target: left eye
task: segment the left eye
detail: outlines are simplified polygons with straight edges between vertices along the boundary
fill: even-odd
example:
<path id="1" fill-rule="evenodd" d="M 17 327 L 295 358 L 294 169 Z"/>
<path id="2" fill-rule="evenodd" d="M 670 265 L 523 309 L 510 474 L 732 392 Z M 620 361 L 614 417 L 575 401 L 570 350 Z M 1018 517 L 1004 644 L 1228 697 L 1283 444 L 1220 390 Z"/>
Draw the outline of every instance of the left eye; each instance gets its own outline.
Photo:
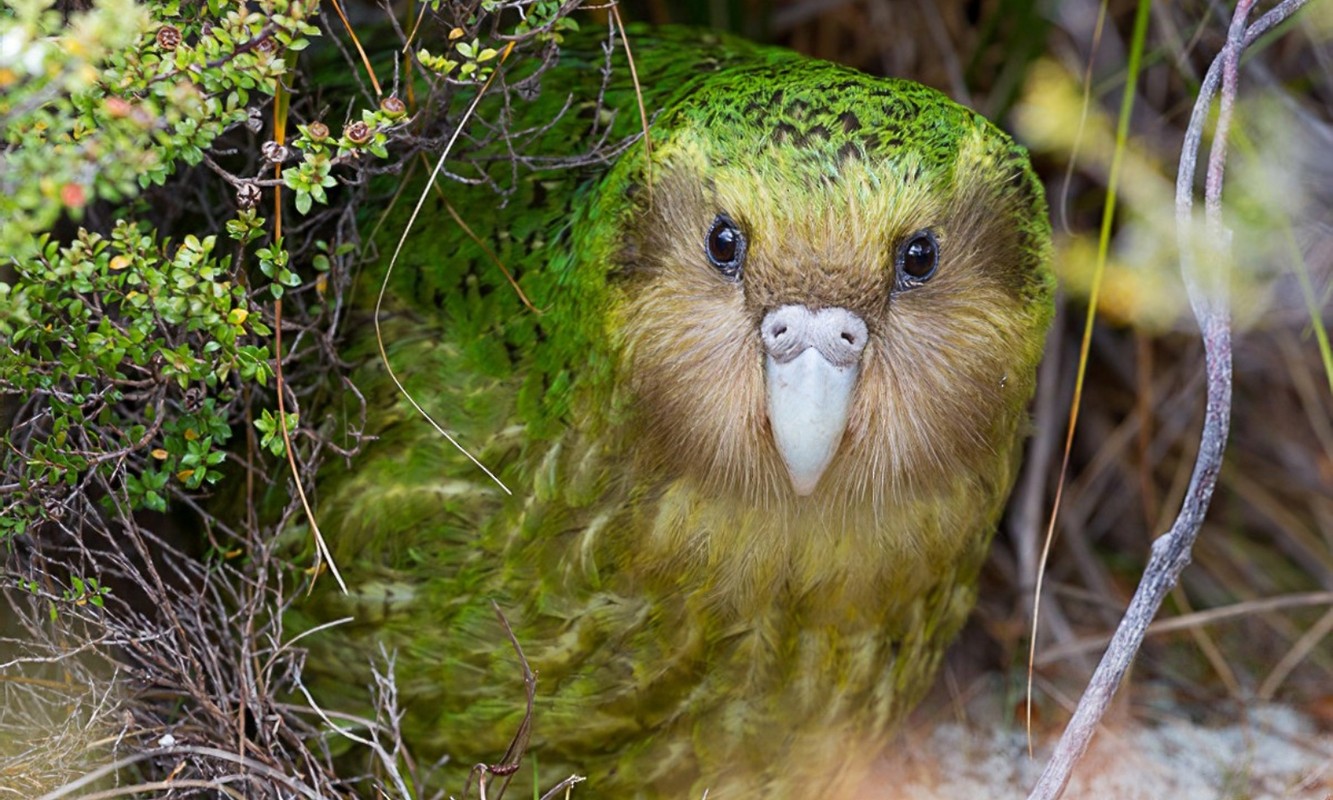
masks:
<path id="1" fill-rule="evenodd" d="M 909 288 L 923 283 L 933 277 L 938 267 L 939 255 L 939 245 L 934 233 L 928 229 L 921 229 L 906 238 L 899 247 L 895 263 L 898 288 Z"/>
<path id="2" fill-rule="evenodd" d="M 715 219 L 706 237 L 705 250 L 709 261 L 723 276 L 731 280 L 739 280 L 746 251 L 746 240 L 738 225 L 727 214 L 719 214 Z"/>

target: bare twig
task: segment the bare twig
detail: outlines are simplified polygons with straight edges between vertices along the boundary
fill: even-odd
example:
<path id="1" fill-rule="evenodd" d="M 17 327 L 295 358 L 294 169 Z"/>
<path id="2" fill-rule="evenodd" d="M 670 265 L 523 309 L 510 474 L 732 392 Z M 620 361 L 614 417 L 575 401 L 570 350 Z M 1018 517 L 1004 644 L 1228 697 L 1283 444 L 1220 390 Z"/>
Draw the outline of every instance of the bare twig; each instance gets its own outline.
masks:
<path id="1" fill-rule="evenodd" d="M 1247 28 L 1245 24 L 1254 0 L 1239 0 L 1224 50 L 1211 66 L 1201 86 L 1183 144 L 1176 185 L 1176 214 L 1182 271 L 1191 304 L 1202 331 L 1207 375 L 1207 401 L 1200 448 L 1182 508 L 1169 532 L 1154 542 L 1145 574 L 1107 650 L 1042 775 L 1029 796 L 1030 800 L 1053 800 L 1063 794 L 1075 766 L 1086 751 L 1097 728 L 1160 605 L 1190 561 L 1192 550 L 1215 486 L 1229 429 L 1232 375 L 1231 370 L 1230 317 L 1223 274 L 1218 269 L 1201 282 L 1194 258 L 1194 177 L 1203 126 L 1220 81 L 1223 85 L 1222 105 L 1213 146 L 1206 192 L 1207 219 L 1211 240 L 1225 249 L 1227 238 L 1220 219 L 1222 171 L 1230 109 L 1235 97 L 1240 53 L 1256 39 L 1302 7 L 1306 0 L 1285 0 Z"/>
<path id="2" fill-rule="evenodd" d="M 105 765 L 77 780 L 41 796 L 38 800 L 57 800 L 94 784 L 100 778 L 111 775 L 124 768 L 145 760 L 170 756 L 193 755 L 233 764 L 257 775 L 262 775 L 278 782 L 283 786 L 310 800 L 320 800 L 321 795 L 302 782 L 264 763 L 216 748 L 184 745 L 158 748 L 142 751 Z M 166 781 L 152 788 L 169 789 L 173 786 L 182 787 L 202 782 L 202 788 L 208 788 L 213 782 Z M 136 790 L 147 787 L 127 787 Z M 238 778 L 246 777 L 243 772 Z M 85 798 L 91 795 L 78 795 Z M 109 794 L 100 796 L 117 796 Z"/>
<path id="3" fill-rule="evenodd" d="M 469 776 L 469 787 L 473 779 L 477 781 L 482 800 L 487 799 L 488 776 L 503 777 L 503 781 L 497 795 L 497 800 L 503 796 L 513 775 L 517 772 L 526 753 L 531 736 L 534 704 L 536 693 L 536 675 L 531 669 L 520 644 L 498 603 L 492 602 L 492 607 L 514 650 L 519 661 L 525 688 L 526 704 L 524 716 L 500 763 L 496 764 L 476 764 Z M 577 783 L 577 776 L 571 776 Z"/>
<path id="4" fill-rule="evenodd" d="M 475 112 L 499 69 L 491 75 L 472 99 L 437 160 L 436 165 L 420 195 L 409 219 L 404 227 L 389 263 L 375 302 L 373 322 L 381 360 L 398 390 L 413 407 L 437 432 L 492 480 L 507 494 L 513 494 L 503 481 L 450 434 L 429 414 L 405 388 L 393 368 L 387 354 L 380 324 L 381 309 L 393 269 L 405 243 L 438 175 L 458 138 L 462 133 L 467 121 Z M 512 41 L 499 56 L 499 64 L 503 64 L 514 47 Z"/>
<path id="5" fill-rule="evenodd" d="M 1147 636 L 1161 635 L 1285 609 L 1333 606 L 1333 591 L 1313 591 L 1249 601 L 1194 612 L 1157 621 L 1151 624 L 1146 631 Z M 1113 637 L 1107 636 L 1094 636 L 1073 640 L 1042 652 L 1037 661 L 1038 668 L 1083 654 L 1094 652 L 1107 646 Z M 1297 655 L 1308 652 L 1308 648 L 1298 647 L 1292 650 Z M 1317 635 L 1319 625 L 1315 626 L 1309 633 Z M 1257 695 L 1262 699 L 1268 699 L 1262 690 Z"/>

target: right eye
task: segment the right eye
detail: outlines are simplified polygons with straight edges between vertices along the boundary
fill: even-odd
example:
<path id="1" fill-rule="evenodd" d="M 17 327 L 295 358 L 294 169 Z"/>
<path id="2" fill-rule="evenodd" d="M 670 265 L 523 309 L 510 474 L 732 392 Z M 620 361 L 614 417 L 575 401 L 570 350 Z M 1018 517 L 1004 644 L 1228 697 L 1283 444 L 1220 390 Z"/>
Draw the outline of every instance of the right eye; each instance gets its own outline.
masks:
<path id="1" fill-rule="evenodd" d="M 722 275 L 730 280 L 739 280 L 746 251 L 746 239 L 739 226 L 724 212 L 716 217 L 707 235 L 705 243 L 706 254 L 710 262 Z"/>
<path id="2" fill-rule="evenodd" d="M 895 262 L 898 288 L 903 289 L 919 285 L 933 277 L 937 270 L 939 262 L 939 244 L 933 232 L 928 229 L 923 229 L 913 234 L 900 245 Z"/>

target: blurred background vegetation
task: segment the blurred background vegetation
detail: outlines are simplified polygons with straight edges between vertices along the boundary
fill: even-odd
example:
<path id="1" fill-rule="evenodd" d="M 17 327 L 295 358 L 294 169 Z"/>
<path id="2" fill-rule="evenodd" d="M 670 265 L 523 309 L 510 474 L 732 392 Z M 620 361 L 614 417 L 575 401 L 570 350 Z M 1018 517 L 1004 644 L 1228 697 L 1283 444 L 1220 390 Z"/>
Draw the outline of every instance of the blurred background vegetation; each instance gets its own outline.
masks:
<path id="1" fill-rule="evenodd" d="M 301 781 L 336 794 L 316 722 L 285 704 L 299 682 L 299 648 L 284 647 L 277 609 L 290 598 L 284 563 L 254 520 L 232 528 L 204 516 L 212 558 L 203 561 L 176 528 L 228 470 L 282 486 L 309 480 L 320 460 L 355 451 L 355 442 L 329 443 L 297 412 L 339 362 L 336 349 L 350 278 L 372 249 L 376 219 L 423 155 L 438 154 L 472 89 L 496 67 L 508 35 L 518 44 L 505 63 L 530 72 L 571 27 L 606 31 L 612 12 L 602 3 L 439 3 L 430 14 L 414 3 L 170 2 L 11 2 L 0 8 L 0 425 L 0 532 L 4 562 L 0 584 L 0 789 L 34 797 L 118 757 L 145 786 L 173 774 L 180 791 L 209 792 L 237 768 L 232 751 L 290 777 L 247 778 L 241 796 L 262 796 Z M 1314 2 L 1245 53 L 1226 187 L 1236 338 L 1234 430 L 1216 495 L 1191 565 L 1141 655 L 1122 706 L 1135 717 L 1232 718 L 1259 699 L 1288 701 L 1333 726 L 1333 362 L 1326 347 L 1333 274 L 1333 4 Z M 987 571 L 981 606 L 919 723 L 962 714 L 983 694 L 1005 724 L 1016 724 L 1028 660 L 1033 590 L 1060 466 L 1098 246 L 1136 4 L 1125 0 L 910 2 L 897 0 L 620 2 L 623 20 L 713 26 L 881 74 L 929 83 L 997 120 L 1031 148 L 1052 204 L 1063 298 L 1036 404 L 1027 465 Z M 1079 416 L 1044 592 L 1035 673 L 1040 731 L 1058 732 L 1138 579 L 1151 541 L 1171 524 L 1192 467 L 1203 410 L 1203 356 L 1176 266 L 1172 190 L 1181 140 L 1201 77 L 1225 40 L 1229 6 L 1192 0 L 1152 4 Z M 277 405 L 275 353 L 283 353 L 284 404 Z M 409 64 L 399 45 L 411 33 L 419 63 Z M 295 494 L 278 525 L 301 519 Z M 145 745 L 166 747 L 172 755 L 141 757 Z"/>

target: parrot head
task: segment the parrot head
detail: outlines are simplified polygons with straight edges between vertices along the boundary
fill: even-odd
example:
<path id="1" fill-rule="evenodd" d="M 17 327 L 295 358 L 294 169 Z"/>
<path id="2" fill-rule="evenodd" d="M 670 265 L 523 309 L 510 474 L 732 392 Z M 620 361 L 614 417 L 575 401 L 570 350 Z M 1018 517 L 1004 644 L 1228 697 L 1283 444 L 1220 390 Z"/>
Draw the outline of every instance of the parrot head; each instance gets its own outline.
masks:
<path id="1" fill-rule="evenodd" d="M 1021 148 L 983 118 L 925 87 L 907 82 L 874 80 L 833 65 L 805 66 L 795 75 L 770 66 L 699 87 L 664 113 L 666 133 L 620 163 L 607 179 L 598 213 L 613 267 L 605 279 L 611 296 L 606 335 L 615 342 L 644 457 L 714 493 L 733 495 L 750 505 L 817 501 L 835 506 L 896 497 L 1009 454 L 1018 416 L 1024 413 L 1050 312 L 1049 237 L 1043 195 Z"/>

